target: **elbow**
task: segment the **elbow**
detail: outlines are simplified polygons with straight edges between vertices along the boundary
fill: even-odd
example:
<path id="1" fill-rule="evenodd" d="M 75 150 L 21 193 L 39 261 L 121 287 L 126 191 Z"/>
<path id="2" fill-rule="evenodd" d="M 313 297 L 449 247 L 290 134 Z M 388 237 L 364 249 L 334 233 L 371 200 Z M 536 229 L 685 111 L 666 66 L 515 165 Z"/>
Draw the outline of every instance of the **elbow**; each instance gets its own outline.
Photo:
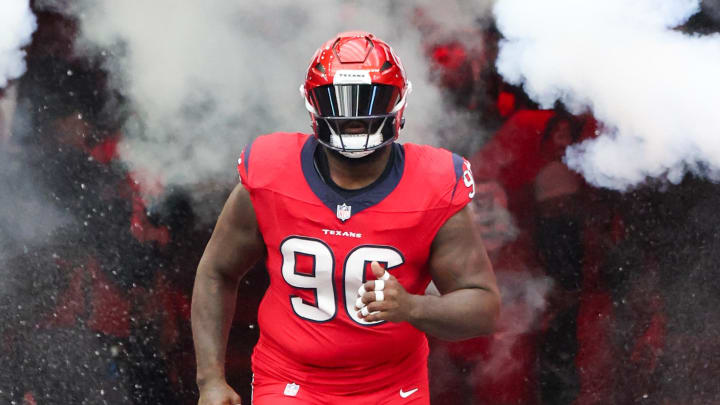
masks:
<path id="1" fill-rule="evenodd" d="M 238 283 L 243 274 L 233 270 L 233 267 L 215 259 L 208 259 L 204 254 L 197 267 L 196 274 L 196 282 L 203 279 L 218 283 L 233 285 Z"/>
<path id="2" fill-rule="evenodd" d="M 495 333 L 499 322 L 501 302 L 499 292 L 490 290 L 484 295 L 482 305 L 478 305 L 473 313 L 468 315 L 467 319 L 472 321 L 466 323 L 463 331 L 455 334 L 449 334 L 440 338 L 449 341 L 460 341 L 478 337 L 490 335 Z"/>
<path id="3" fill-rule="evenodd" d="M 491 290 L 487 292 L 484 304 L 478 312 L 472 337 L 490 335 L 495 333 L 499 322 L 501 303 L 500 294 L 495 290 Z"/>
<path id="4" fill-rule="evenodd" d="M 499 293 L 496 291 L 494 291 L 491 298 L 488 299 L 487 310 L 483 317 L 487 320 L 483 322 L 483 327 L 481 331 L 481 335 L 487 335 L 495 333 L 499 320 L 500 315 L 501 301 Z"/>

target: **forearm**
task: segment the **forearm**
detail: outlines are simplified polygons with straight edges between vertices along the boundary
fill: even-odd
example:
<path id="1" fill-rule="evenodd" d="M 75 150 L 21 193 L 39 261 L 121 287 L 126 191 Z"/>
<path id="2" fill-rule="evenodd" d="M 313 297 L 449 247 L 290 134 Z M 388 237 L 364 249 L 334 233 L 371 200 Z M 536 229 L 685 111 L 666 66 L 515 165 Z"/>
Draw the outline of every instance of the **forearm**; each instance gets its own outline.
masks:
<path id="1" fill-rule="evenodd" d="M 441 296 L 427 295 L 414 295 L 410 323 L 421 331 L 438 338 L 445 340 L 461 340 L 492 333 L 494 331 L 499 312 L 499 298 L 494 291 L 477 288 L 467 288 L 454 291 Z"/>
<path id="2" fill-rule="evenodd" d="M 234 314 L 239 278 L 230 278 L 215 274 L 204 268 L 202 260 L 195 281 L 191 310 L 191 320 L 197 367 L 197 379 L 198 385 L 217 378 L 224 378 L 225 370 L 225 359 L 228 336 Z"/>

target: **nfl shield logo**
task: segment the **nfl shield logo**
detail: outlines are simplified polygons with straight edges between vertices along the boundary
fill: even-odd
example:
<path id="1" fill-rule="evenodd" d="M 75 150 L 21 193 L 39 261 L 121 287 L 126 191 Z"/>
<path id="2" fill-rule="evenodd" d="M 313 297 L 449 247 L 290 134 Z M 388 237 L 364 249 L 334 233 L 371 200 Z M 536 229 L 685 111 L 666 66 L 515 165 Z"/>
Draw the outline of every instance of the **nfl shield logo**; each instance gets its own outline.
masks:
<path id="1" fill-rule="evenodd" d="M 349 206 L 344 203 L 341 205 L 337 205 L 337 217 L 343 222 L 350 218 L 351 214 L 351 206 Z"/>

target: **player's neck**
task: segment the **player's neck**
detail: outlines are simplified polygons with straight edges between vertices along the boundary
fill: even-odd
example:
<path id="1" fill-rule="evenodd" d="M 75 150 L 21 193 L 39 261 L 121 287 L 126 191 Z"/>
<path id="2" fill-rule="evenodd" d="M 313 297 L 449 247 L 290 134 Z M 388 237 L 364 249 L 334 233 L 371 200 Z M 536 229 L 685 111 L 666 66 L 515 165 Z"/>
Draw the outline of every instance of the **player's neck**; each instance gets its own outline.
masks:
<path id="1" fill-rule="evenodd" d="M 353 190 L 362 188 L 371 184 L 379 178 L 383 173 L 389 161 L 391 150 L 391 144 L 376 151 L 365 157 L 356 159 L 348 158 L 325 149 L 324 150 L 328 160 L 329 173 L 332 180 L 337 186 L 347 190 Z"/>

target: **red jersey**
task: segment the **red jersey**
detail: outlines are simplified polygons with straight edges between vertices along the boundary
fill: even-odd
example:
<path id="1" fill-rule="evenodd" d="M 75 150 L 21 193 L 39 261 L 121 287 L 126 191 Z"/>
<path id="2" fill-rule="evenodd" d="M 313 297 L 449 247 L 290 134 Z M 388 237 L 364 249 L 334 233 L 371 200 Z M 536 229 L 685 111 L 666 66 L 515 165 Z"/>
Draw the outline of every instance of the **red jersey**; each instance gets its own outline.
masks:
<path id="1" fill-rule="evenodd" d="M 369 263 L 377 260 L 412 294 L 423 294 L 431 279 L 428 269 L 428 260 L 433 239 L 443 223 L 471 200 L 474 190 L 469 164 L 459 156 L 442 149 L 411 144 L 393 144 L 389 172 L 360 193 L 344 197 L 324 181 L 315 164 L 314 155 L 319 145 L 313 136 L 297 133 L 276 133 L 260 137 L 245 148 L 238 162 L 241 181 L 250 194 L 267 251 L 266 265 L 270 278 L 270 285 L 261 302 L 258 315 L 260 338 L 253 352 L 253 371 L 303 385 L 310 384 L 325 392 L 352 393 L 383 386 L 407 370 L 426 366 L 428 348 L 425 334 L 407 323 L 365 322 L 357 316 L 354 307 L 359 287 L 369 279 L 374 279 Z"/>

